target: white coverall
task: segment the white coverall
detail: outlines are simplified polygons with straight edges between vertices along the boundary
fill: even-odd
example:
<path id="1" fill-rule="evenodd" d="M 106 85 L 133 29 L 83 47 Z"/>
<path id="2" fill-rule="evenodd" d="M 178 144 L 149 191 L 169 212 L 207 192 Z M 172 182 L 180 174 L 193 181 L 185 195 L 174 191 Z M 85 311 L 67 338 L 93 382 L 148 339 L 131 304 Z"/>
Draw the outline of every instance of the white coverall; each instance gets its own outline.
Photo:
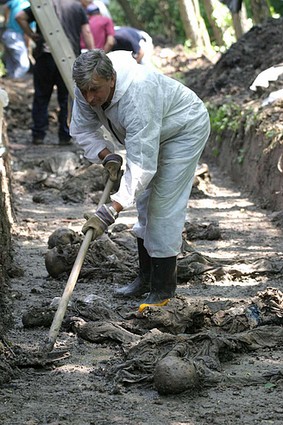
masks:
<path id="1" fill-rule="evenodd" d="M 165 76 L 151 68 L 137 64 L 128 51 L 117 51 L 107 54 L 112 62 L 117 75 L 115 91 L 110 105 L 104 110 L 100 107 L 90 107 L 76 86 L 70 132 L 75 141 L 84 149 L 85 156 L 90 162 L 99 163 L 98 153 L 106 147 L 113 152 L 113 145 L 103 137 L 102 124 L 126 147 L 126 169 L 121 181 L 119 191 L 110 197 L 121 204 L 125 210 L 136 202 L 138 213 L 138 221 L 133 230 L 137 237 L 144 239 L 144 245 L 151 257 L 167 257 L 176 256 L 180 251 L 182 240 L 182 233 L 188 201 L 193 183 L 195 170 L 199 159 L 209 135 L 210 126 L 208 113 L 203 103 L 192 90 L 175 80 Z"/>

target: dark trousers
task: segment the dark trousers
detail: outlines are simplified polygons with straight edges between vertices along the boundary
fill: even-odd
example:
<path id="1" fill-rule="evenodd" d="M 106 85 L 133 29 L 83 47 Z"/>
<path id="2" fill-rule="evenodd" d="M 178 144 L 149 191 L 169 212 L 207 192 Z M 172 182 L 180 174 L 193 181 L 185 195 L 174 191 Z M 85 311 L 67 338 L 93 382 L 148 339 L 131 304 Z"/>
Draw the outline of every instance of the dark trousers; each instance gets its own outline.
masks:
<path id="1" fill-rule="evenodd" d="M 48 117 L 48 107 L 54 86 L 57 86 L 57 98 L 59 106 L 59 117 L 58 115 L 59 127 L 58 132 L 59 140 L 68 140 L 70 139 L 67 121 L 68 115 L 68 91 L 51 54 L 49 53 L 44 53 L 39 57 L 37 58 L 33 69 L 34 75 L 34 95 L 32 111 L 33 124 L 32 129 L 33 138 L 38 138 L 42 139 L 45 137 L 49 122 Z"/>

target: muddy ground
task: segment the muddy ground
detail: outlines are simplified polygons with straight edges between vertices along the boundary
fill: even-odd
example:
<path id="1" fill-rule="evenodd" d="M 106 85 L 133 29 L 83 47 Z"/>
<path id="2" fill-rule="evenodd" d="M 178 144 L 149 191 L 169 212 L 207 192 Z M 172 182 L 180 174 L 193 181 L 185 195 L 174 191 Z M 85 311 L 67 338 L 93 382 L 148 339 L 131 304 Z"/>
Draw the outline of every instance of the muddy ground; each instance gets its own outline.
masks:
<path id="1" fill-rule="evenodd" d="M 125 301 L 114 296 L 114 289 L 132 279 L 137 271 L 137 252 L 131 228 L 135 220 L 135 209 L 121 213 L 117 222 L 108 235 L 91 245 L 53 351 L 57 361 L 48 356 L 43 358 L 37 355 L 42 353 L 56 307 L 56 298 L 61 296 L 68 278 L 68 272 L 53 278 L 47 271 L 45 261 L 50 236 L 56 229 L 64 227 L 76 232 L 73 242 L 58 248 L 68 260 L 64 265 L 69 268 L 79 245 L 84 213 L 95 209 L 103 188 L 103 176 L 99 167 L 91 167 L 82 160 L 82 152 L 75 146 L 59 146 L 56 134 L 57 111 L 55 95 L 50 110 L 50 129 L 45 145 L 31 146 L 30 125 L 31 121 L 32 81 L 30 76 L 23 81 L 11 82 L 4 79 L 3 86 L 9 93 L 10 103 L 6 111 L 9 141 L 13 172 L 13 204 L 15 215 L 13 227 L 14 266 L 10 271 L 14 322 L 7 334 L 6 355 L 11 367 L 10 380 L 1 386 L 0 422 L 6 425 L 99 425 L 166 424 L 170 425 L 247 424 L 283 424 L 282 391 L 283 379 L 282 356 L 283 271 L 282 213 L 269 208 L 232 180 L 229 170 L 219 169 L 208 152 L 202 159 L 190 202 L 184 234 L 184 246 L 178 261 L 178 297 L 162 310 L 158 309 L 140 315 L 136 312 L 141 299 Z M 164 71 L 169 74 L 185 60 L 189 77 L 197 92 L 206 89 L 196 85 L 210 73 L 209 87 L 218 81 L 220 64 L 214 67 L 204 58 L 189 57 L 174 50 L 174 57 L 163 62 Z M 241 105 L 257 70 L 247 73 L 249 66 L 233 75 L 233 88 L 229 77 L 217 95 L 217 101 L 232 91 Z M 271 59 L 262 55 L 255 38 L 248 35 L 245 49 L 253 49 L 253 56 L 269 68 Z M 281 33 L 272 30 L 265 37 L 273 46 L 282 45 Z M 161 361 L 164 357 L 170 360 L 169 385 Z M 230 57 L 236 52 L 235 61 L 242 50 L 239 45 L 231 50 Z M 165 379 L 160 383 L 155 373 L 158 366 Z M 205 100 L 216 97 L 216 93 L 206 92 Z M 187 376 L 190 365 L 194 367 L 194 375 Z M 266 116 L 266 125 L 270 127 L 270 116 Z M 278 59 L 279 47 L 272 57 Z"/>

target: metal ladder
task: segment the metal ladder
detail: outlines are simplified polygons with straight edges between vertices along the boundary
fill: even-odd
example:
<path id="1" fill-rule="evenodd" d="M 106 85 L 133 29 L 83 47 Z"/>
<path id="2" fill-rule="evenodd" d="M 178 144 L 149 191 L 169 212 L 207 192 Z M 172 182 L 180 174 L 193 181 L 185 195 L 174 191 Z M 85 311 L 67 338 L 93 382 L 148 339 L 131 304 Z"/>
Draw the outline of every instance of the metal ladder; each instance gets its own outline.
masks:
<path id="1" fill-rule="evenodd" d="M 74 98 L 74 90 L 72 76 L 72 67 L 75 60 L 75 54 L 60 22 L 56 14 L 51 0 L 30 0 L 31 8 L 37 23 L 39 26 L 43 36 L 49 47 L 52 55 L 62 77 L 72 99 Z"/>

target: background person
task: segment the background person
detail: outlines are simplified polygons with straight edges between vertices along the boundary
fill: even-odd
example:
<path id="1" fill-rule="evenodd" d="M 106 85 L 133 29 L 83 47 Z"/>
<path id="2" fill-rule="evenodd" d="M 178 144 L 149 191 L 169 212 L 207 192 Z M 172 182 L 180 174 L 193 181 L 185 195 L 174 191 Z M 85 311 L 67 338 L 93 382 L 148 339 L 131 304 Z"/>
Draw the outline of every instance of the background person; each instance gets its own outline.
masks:
<path id="1" fill-rule="evenodd" d="M 96 5 L 92 3 L 85 9 L 88 16 L 90 29 L 94 40 L 94 44 L 96 48 L 103 49 L 106 53 L 110 52 L 115 43 L 114 33 L 115 35 L 114 25 L 112 19 L 101 15 L 100 10 Z M 81 50 L 85 49 L 85 44 L 83 38 L 81 41 Z"/>
<path id="2" fill-rule="evenodd" d="M 2 36 L 2 40 L 4 47 L 4 61 L 7 72 L 7 76 L 11 78 L 21 78 L 30 70 L 30 64 L 28 48 L 28 38 L 24 36 L 24 32 L 16 20 L 15 17 L 21 10 L 30 6 L 29 0 L 10 0 L 4 5 L 6 24 L 6 28 Z"/>
<path id="3" fill-rule="evenodd" d="M 146 32 L 130 27 L 123 27 L 115 26 L 115 43 L 111 51 L 122 50 L 131 51 L 133 56 L 138 63 L 145 64 L 150 64 L 151 60 L 151 56 L 153 52 L 153 46 L 152 39 Z"/>
<path id="4" fill-rule="evenodd" d="M 140 272 L 136 280 L 117 292 L 123 296 L 140 296 L 150 291 L 144 303 L 148 305 L 165 305 L 176 292 L 176 259 L 182 245 L 182 232 L 190 194 L 198 161 L 208 137 L 210 128 L 208 113 L 203 103 L 194 92 L 179 82 L 164 75 L 151 68 L 138 65 L 129 52 L 118 51 L 107 54 L 101 50 L 96 49 L 82 54 L 76 60 L 73 67 L 73 77 L 76 84 L 72 118 L 70 129 L 75 140 L 84 150 L 85 157 L 91 162 L 102 163 L 109 172 L 111 180 L 116 181 L 121 165 L 121 157 L 114 153 L 114 148 L 109 141 L 105 140 L 102 126 L 106 127 L 126 149 L 126 169 L 121 181 L 119 191 L 111 196 L 111 204 L 101 206 L 82 228 L 83 233 L 92 228 L 94 238 L 103 234 L 109 225 L 113 224 L 119 212 L 130 207 L 136 202 L 138 213 L 138 221 L 133 230 L 137 236 L 138 244 Z"/>
<path id="5" fill-rule="evenodd" d="M 68 119 L 68 90 L 59 71 L 48 46 L 43 39 L 39 26 L 36 26 L 36 33 L 32 32 L 29 25 L 36 20 L 30 6 L 16 15 L 16 19 L 25 32 L 36 44 L 33 54 L 35 61 L 33 71 L 34 93 L 32 111 L 33 124 L 32 127 L 32 144 L 42 144 L 46 135 L 48 128 L 48 107 L 55 85 L 57 88 L 57 98 L 60 110 L 58 117 L 59 125 L 58 132 L 59 144 L 69 144 L 71 139 L 69 132 Z M 87 15 L 81 4 L 75 0 L 53 0 L 53 5 L 55 9 L 56 13 L 69 40 L 76 56 L 80 55 L 80 37 L 82 32 L 87 48 L 91 49 L 94 48 L 93 38 L 89 27 Z"/>
<path id="6" fill-rule="evenodd" d="M 138 31 L 133 28 L 129 27 L 119 27 L 115 29 L 115 43 L 112 49 L 112 51 L 120 50 L 124 50 L 132 52 L 132 55 L 137 62 L 137 64 L 141 62 L 144 55 L 143 50 L 140 45 L 140 41 L 142 40 L 142 36 Z"/>
<path id="7" fill-rule="evenodd" d="M 98 0 L 81 0 L 81 2 L 84 8 L 86 8 L 90 5 L 94 4 L 97 8 L 98 7 L 102 16 L 105 16 L 111 19 L 112 19 L 111 15 L 107 6 L 108 4 L 109 3 L 104 1 Z"/>

